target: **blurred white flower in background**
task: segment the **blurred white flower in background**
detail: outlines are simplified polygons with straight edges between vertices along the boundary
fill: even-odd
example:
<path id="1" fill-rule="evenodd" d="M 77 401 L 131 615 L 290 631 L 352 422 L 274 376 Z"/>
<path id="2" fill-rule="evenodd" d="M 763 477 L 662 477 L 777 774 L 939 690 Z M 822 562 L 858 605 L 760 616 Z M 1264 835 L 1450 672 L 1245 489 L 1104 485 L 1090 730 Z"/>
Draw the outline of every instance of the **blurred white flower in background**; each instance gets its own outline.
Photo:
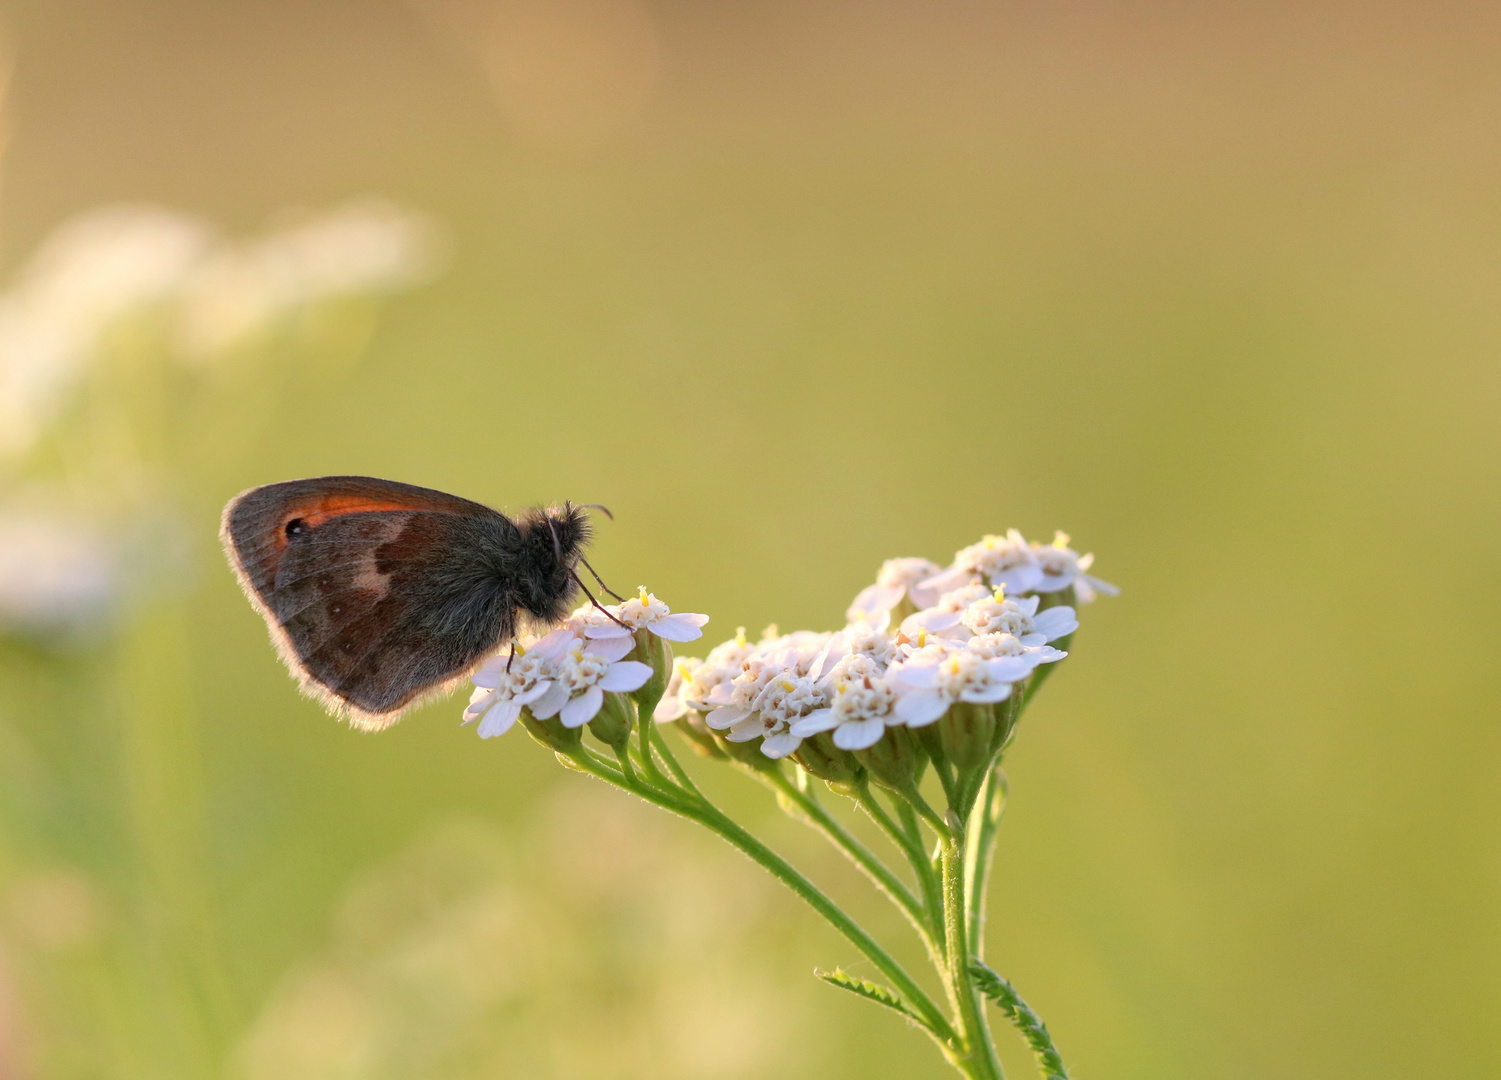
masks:
<path id="1" fill-rule="evenodd" d="M 103 536 L 86 524 L 63 517 L 31 511 L 18 513 L 0 511 L 0 630 L 44 636 L 69 635 L 103 623 L 115 604 L 119 583 L 118 553 Z"/>
<path id="2" fill-rule="evenodd" d="M 63 224 L 43 244 L 19 274 L 11 290 L 0 297 L 0 456 L 17 454 L 28 449 L 63 405 L 107 329 L 130 312 L 160 302 L 175 291 L 210 249 L 211 235 L 205 224 L 180 214 L 149 207 L 119 206 L 88 211 Z"/>
<path id="3" fill-rule="evenodd" d="M 180 360 L 201 364 L 275 326 L 296 310 L 319 301 L 362 294 L 384 294 L 413 286 L 431 277 L 442 263 L 439 230 L 429 218 L 380 199 L 360 199 L 241 244 L 220 239 L 206 222 L 170 210 L 140 206 L 103 207 L 83 213 L 59 226 L 22 268 L 9 291 L 0 296 L 0 457 L 23 455 L 64 408 L 114 324 L 150 309 L 160 310 L 173 328 L 172 352 Z"/>
<path id="4" fill-rule="evenodd" d="M 179 316 L 178 342 L 187 358 L 203 362 L 269 329 L 301 307 L 321 300 L 361 294 L 386 294 L 420 284 L 434 274 L 440 261 L 436 226 L 426 219 L 382 199 L 364 199 L 271 233 L 263 238 L 217 249 L 185 283 Z"/>

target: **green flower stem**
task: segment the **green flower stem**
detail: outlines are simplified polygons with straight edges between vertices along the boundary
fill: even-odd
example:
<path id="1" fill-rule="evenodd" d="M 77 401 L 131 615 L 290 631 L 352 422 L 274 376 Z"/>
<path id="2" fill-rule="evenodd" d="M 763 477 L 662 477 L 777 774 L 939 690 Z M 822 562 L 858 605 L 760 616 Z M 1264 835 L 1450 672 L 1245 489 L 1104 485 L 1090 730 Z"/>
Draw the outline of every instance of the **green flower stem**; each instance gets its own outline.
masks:
<path id="1" fill-rule="evenodd" d="M 965 885 L 970 955 L 978 959 L 983 955 L 986 902 L 994 846 L 1008 793 L 1008 785 L 1004 774 L 997 765 L 988 775 L 980 799 L 981 812 L 967 833 L 965 866 L 966 872 Z"/>
<path id="2" fill-rule="evenodd" d="M 942 900 L 938 879 L 928 858 L 916 819 L 910 808 L 903 805 L 911 819 L 909 831 L 897 826 L 867 786 L 863 791 L 858 803 L 907 858 L 923 896 L 923 905 L 928 923 L 928 933 L 923 935 L 938 967 L 943 967 L 946 946 L 942 921 Z"/>
<path id="3" fill-rule="evenodd" d="M 956 1003 L 960 1033 L 959 1046 L 951 1061 L 972 1080 L 1004 1080 L 1004 1075 L 982 1012 L 972 975 L 966 926 L 966 909 L 964 893 L 965 857 L 963 828 L 956 816 L 951 816 L 947 833 L 943 836 L 942 859 L 945 926 L 949 961 L 946 972 L 951 996 Z"/>
<path id="4" fill-rule="evenodd" d="M 773 771 L 757 771 L 755 776 L 779 795 L 783 808 L 789 812 L 795 807 L 806 824 L 820 832 L 869 878 L 907 916 L 931 954 L 935 951 L 936 943 L 923 905 L 883 861 L 872 852 L 817 801 L 791 781 L 781 769 Z"/>
<path id="5" fill-rule="evenodd" d="M 613 770 L 602 768 L 586 750 L 572 755 L 579 768 L 664 808 L 703 825 L 740 850 L 788 886 L 873 962 L 913 1008 L 926 1030 L 949 1052 L 959 1044 L 952 1026 L 931 999 L 893 957 L 808 879 L 778 855 L 700 796 L 696 797 L 685 791 L 672 795 L 640 783 Z"/>
<path id="6" fill-rule="evenodd" d="M 910 783 L 903 788 L 897 790 L 896 794 L 900 796 L 934 832 L 942 840 L 950 835 L 949 825 L 937 813 L 923 796 L 915 784 Z"/>
<path id="7" fill-rule="evenodd" d="M 972 973 L 976 986 L 1000 1008 L 1019 1031 L 1034 1053 L 1040 1071 L 1047 1080 L 1069 1080 L 1067 1071 L 1044 1023 L 1019 995 L 1009 982 L 977 959 L 972 966 Z"/>
<path id="8" fill-rule="evenodd" d="M 648 715 L 640 719 L 642 737 L 647 740 L 649 747 L 658 752 L 678 785 L 698 797 L 702 797 L 697 787 L 679 763 L 658 729 L 656 722 Z"/>

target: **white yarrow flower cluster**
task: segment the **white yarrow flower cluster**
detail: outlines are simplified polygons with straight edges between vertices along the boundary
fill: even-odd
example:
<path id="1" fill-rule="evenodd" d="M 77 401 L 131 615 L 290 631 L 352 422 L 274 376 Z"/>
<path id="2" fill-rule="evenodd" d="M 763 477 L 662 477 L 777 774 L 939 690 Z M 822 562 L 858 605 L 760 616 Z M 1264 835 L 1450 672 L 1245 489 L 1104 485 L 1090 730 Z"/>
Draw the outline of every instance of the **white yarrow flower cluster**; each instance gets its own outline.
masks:
<path id="1" fill-rule="evenodd" d="M 628 693 L 642 688 L 653 674 L 650 664 L 625 658 L 638 646 L 632 628 L 643 629 L 666 640 L 690 640 L 699 636 L 708 616 L 696 614 L 677 614 L 643 589 L 640 598 L 604 609 L 581 607 L 559 628 L 527 644 L 519 643 L 487 658 L 470 678 L 476 688 L 464 713 L 464 724 L 478 719 L 480 738 L 494 738 L 511 729 L 525 707 L 538 721 L 556 717 L 565 728 L 578 728 L 597 717 L 608 693 Z"/>
<path id="2" fill-rule="evenodd" d="M 876 583 L 861 591 L 848 611 L 849 625 L 834 634 L 769 632 L 753 645 L 741 634 L 711 651 L 706 659 L 680 659 L 654 718 L 671 723 L 695 713 L 728 742 L 760 741 L 761 752 L 773 760 L 796 752 L 805 740 L 829 731 L 835 747 L 848 751 L 869 749 L 893 726 L 919 727 L 936 722 L 956 703 L 994 704 L 1005 700 L 1041 665 L 1060 661 L 1068 654 L 1054 645 L 1079 628 L 1074 608 L 1063 603 L 1042 608 L 1043 595 L 1073 587 L 1077 596 L 1116 592 L 1113 586 L 1085 574 L 1093 557 L 1074 554 L 1062 533 L 1048 548 L 1029 544 L 1019 532 L 1012 530 L 961 550 L 947 569 L 922 559 L 895 559 L 883 564 Z M 892 612 L 904 607 L 914 611 L 892 627 Z"/>

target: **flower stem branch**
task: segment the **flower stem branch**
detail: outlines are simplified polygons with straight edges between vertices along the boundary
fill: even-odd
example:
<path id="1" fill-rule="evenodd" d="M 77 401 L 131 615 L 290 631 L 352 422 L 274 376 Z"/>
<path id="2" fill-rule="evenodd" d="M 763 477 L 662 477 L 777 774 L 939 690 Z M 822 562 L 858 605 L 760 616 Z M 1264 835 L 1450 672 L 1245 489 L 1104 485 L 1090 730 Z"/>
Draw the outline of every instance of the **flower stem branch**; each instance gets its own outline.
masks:
<path id="1" fill-rule="evenodd" d="M 937 947 L 930 923 L 928 911 L 891 869 L 827 810 L 789 779 L 781 769 L 771 770 L 756 770 L 756 777 L 781 796 L 779 801 L 791 815 L 793 808 L 804 822 L 821 833 L 872 881 L 907 917 L 931 954 Z"/>
<path id="2" fill-rule="evenodd" d="M 986 903 L 994 846 L 1009 790 L 1005 775 L 997 765 L 988 775 L 980 797 L 981 812 L 973 822 L 967 835 L 965 866 L 966 870 L 965 887 L 970 953 L 977 959 L 983 956 Z"/>
<path id="3" fill-rule="evenodd" d="M 895 958 L 798 870 L 702 797 L 683 791 L 673 796 L 599 765 L 587 751 L 571 755 L 579 768 L 677 814 L 704 825 L 763 867 L 794 891 L 859 950 L 889 979 L 898 993 L 910 1004 L 926 1030 L 949 1051 L 957 1044 L 957 1036 L 948 1019 Z"/>
<path id="4" fill-rule="evenodd" d="M 942 967 L 946 953 L 942 916 L 943 907 L 938 879 L 929 860 L 915 816 L 911 819 L 911 831 L 899 827 L 886 812 L 868 786 L 860 795 L 859 804 L 877 825 L 902 852 L 908 861 L 923 897 L 923 904 L 928 930 L 924 935 L 937 966 Z"/>

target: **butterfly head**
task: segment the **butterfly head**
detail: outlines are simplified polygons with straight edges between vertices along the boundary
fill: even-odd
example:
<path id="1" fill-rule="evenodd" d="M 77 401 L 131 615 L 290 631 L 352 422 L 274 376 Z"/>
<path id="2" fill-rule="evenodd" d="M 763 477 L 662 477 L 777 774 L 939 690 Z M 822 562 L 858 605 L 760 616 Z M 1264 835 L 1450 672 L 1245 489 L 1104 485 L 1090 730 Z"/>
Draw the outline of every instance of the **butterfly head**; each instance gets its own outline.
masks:
<path id="1" fill-rule="evenodd" d="M 587 511 L 570 503 L 559 506 L 538 508 L 528 512 L 518 520 L 522 541 L 521 573 L 517 582 L 521 607 L 540 623 L 550 624 L 561 620 L 572 607 L 578 589 L 575 569 L 591 536 L 592 529 Z"/>

